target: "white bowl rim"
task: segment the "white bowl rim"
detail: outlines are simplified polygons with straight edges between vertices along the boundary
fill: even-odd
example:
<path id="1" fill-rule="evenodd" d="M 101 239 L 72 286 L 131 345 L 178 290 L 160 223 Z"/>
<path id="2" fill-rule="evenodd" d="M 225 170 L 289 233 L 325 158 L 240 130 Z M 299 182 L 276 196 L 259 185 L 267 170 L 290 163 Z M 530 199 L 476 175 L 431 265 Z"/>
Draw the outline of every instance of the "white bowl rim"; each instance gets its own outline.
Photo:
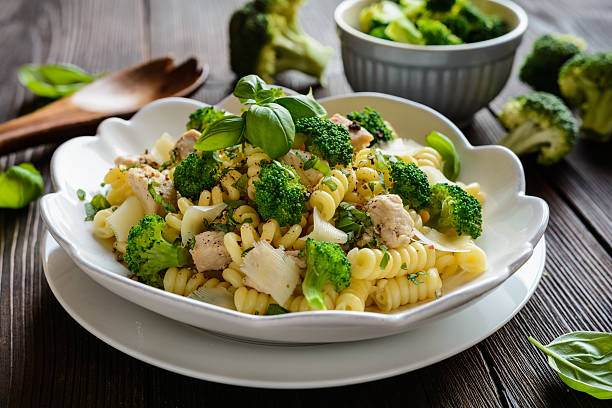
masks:
<path id="1" fill-rule="evenodd" d="M 256 323 L 264 328 L 273 326 L 275 322 L 297 320 L 305 324 L 330 322 L 340 315 L 348 322 L 358 321 L 363 324 L 383 322 L 390 326 L 401 326 L 412 318 L 410 311 L 387 314 L 367 311 L 363 312 L 330 310 L 274 315 L 252 315 L 206 303 L 164 291 L 138 282 L 105 269 L 83 258 L 77 245 L 59 232 L 48 210 L 53 196 L 66 194 L 59 181 L 55 169 L 59 164 L 58 157 L 63 149 L 68 149 L 67 145 L 85 139 L 91 140 L 99 136 L 84 136 L 67 141 L 58 148 L 51 159 L 51 178 L 56 191 L 43 196 L 39 202 L 39 210 L 48 230 L 57 242 L 62 246 L 77 265 L 83 269 L 96 273 L 158 298 L 164 298 L 173 302 L 186 303 L 197 309 L 204 311 L 215 311 L 221 316 L 226 316 L 230 322 L 240 322 L 248 326 Z M 542 217 L 523 250 L 500 274 L 444 297 L 446 301 L 442 303 L 437 303 L 426 311 L 422 311 L 419 322 L 442 316 L 444 312 L 455 309 L 490 291 L 506 280 L 530 258 L 536 245 L 543 235 L 548 223 L 549 211 L 547 203 L 539 197 L 525 196 L 525 182 L 522 164 L 516 155 L 505 147 L 493 145 L 472 146 L 464 135 L 452 122 L 439 112 L 422 104 L 403 98 L 375 92 L 360 92 L 319 98 L 320 102 L 337 99 L 344 99 L 366 96 L 391 100 L 409 105 L 432 114 L 452 128 L 460 136 L 459 141 L 467 150 L 476 150 L 493 149 L 506 151 L 517 166 L 519 184 L 516 194 L 519 198 L 536 200 L 542 210 Z M 169 97 L 152 102 L 141 109 L 128 121 L 116 118 L 112 118 L 105 120 L 128 123 L 157 105 L 166 103 L 197 104 L 201 107 L 209 105 L 204 103 L 190 99 L 178 97 Z M 215 105 L 223 103 L 232 95 Z M 383 333 L 379 338 L 388 335 Z"/>
<path id="2" fill-rule="evenodd" d="M 456 52 L 494 47 L 501 44 L 509 42 L 521 37 L 527 29 L 528 23 L 528 17 L 526 13 L 520 6 L 513 2 L 508 0 L 486 0 L 506 8 L 515 14 L 518 20 L 517 26 L 504 35 L 491 39 L 472 43 L 468 43 L 456 45 L 421 45 L 402 43 L 378 38 L 351 27 L 342 17 L 345 11 L 356 3 L 363 0 L 345 0 L 337 6 L 334 12 L 334 19 L 338 27 L 348 34 L 361 40 L 373 43 L 378 45 L 401 50 L 443 52 L 445 51 Z"/>

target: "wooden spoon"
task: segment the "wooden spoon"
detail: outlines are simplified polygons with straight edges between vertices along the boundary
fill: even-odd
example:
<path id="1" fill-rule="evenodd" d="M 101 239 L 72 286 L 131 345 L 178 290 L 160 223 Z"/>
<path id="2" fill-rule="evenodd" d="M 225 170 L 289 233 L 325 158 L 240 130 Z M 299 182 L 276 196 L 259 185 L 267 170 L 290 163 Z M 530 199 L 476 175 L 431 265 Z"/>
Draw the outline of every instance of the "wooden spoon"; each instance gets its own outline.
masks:
<path id="1" fill-rule="evenodd" d="M 173 96 L 184 96 L 196 90 L 204 81 L 208 74 L 208 66 L 200 67 L 194 57 L 175 67 L 172 57 L 162 57 L 103 77 L 89 84 L 72 94 L 31 113 L 9 121 L 0 125 L 0 155 L 39 144 L 59 142 L 81 134 L 85 131 L 89 131 L 105 118 L 114 116 L 127 117 L 145 105 L 157 99 Z"/>

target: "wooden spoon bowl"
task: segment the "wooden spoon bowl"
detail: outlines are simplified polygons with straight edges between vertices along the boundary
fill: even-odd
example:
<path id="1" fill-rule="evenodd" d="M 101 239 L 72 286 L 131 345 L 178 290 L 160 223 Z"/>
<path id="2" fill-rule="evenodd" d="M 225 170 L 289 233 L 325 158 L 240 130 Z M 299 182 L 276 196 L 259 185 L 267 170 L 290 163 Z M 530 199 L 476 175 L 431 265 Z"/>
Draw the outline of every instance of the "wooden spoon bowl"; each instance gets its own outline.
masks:
<path id="1" fill-rule="evenodd" d="M 89 131 L 103 120 L 112 116 L 127 117 L 145 105 L 157 99 L 173 96 L 185 96 L 196 90 L 205 80 L 208 74 L 208 66 L 200 66 L 195 58 L 191 58 L 176 67 L 171 57 L 162 57 L 101 78 L 89 84 L 72 94 L 31 113 L 9 121 L 0 125 L 0 155 L 38 144 L 60 142 Z"/>

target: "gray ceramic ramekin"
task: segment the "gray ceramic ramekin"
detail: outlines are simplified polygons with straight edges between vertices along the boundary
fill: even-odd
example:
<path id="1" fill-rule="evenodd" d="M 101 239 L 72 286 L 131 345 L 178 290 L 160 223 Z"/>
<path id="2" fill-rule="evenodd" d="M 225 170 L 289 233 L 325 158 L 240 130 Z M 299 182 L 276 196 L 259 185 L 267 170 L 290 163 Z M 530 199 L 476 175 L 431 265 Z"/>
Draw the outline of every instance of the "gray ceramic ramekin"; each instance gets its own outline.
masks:
<path id="1" fill-rule="evenodd" d="M 516 50 L 527 27 L 528 21 L 526 13 L 514 2 L 503 0 L 472 0 L 484 13 L 498 16 L 507 24 L 510 30 L 507 34 L 487 41 L 449 46 L 430 46 L 406 44 L 381 39 L 368 35 L 360 30 L 359 15 L 362 8 L 378 0 L 345 0 L 336 9 L 334 15 L 341 43 L 342 57 L 346 76 L 354 91 L 373 91 L 396 95 L 422 103 L 439 111 L 458 124 L 466 124 L 478 110 L 485 106 L 502 90 L 511 72 Z"/>

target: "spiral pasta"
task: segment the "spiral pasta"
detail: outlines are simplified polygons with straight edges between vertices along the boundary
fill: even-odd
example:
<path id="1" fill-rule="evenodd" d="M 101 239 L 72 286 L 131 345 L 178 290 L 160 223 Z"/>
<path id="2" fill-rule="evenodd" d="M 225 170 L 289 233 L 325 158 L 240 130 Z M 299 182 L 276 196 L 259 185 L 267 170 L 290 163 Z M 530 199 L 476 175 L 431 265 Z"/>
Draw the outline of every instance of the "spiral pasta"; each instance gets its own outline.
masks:
<path id="1" fill-rule="evenodd" d="M 386 266 L 383 258 L 385 255 L 383 251 L 379 249 L 359 248 L 354 248 L 348 252 L 347 257 L 351 265 L 351 275 L 356 279 L 371 279 L 390 278 L 405 275 L 416 271 L 434 266 L 436 260 L 435 249 L 429 246 L 425 246 L 418 242 L 413 242 L 405 247 L 387 250 Z"/>
<path id="2" fill-rule="evenodd" d="M 164 290 L 173 293 L 184 296 L 187 296 L 203 284 L 204 284 L 205 280 L 203 273 L 193 273 L 193 271 L 188 268 L 180 268 L 172 267 L 167 269 L 164 275 L 163 282 Z"/>
<path id="3" fill-rule="evenodd" d="M 349 181 L 346 175 L 337 169 L 334 169 L 326 182 L 320 181 L 315 188 L 315 191 L 310 195 L 309 204 L 312 208 L 317 208 L 323 219 L 327 221 L 332 218 L 338 206 L 343 199 L 349 187 Z M 331 188 L 330 184 L 335 185 L 335 189 Z"/>
<path id="4" fill-rule="evenodd" d="M 270 295 L 258 292 L 257 290 L 244 287 L 239 287 L 234 293 L 234 301 L 237 312 L 238 311 L 249 314 L 253 314 L 264 315 L 271 301 Z"/>
<path id="5" fill-rule="evenodd" d="M 283 235 L 282 229 L 277 221 L 272 219 L 264 223 L 261 229 L 261 235 L 260 239 L 270 243 L 277 248 L 281 246 L 286 249 L 301 249 L 301 242 L 297 243 L 303 229 L 301 224 L 294 224 L 287 229 Z M 303 217 L 302 222 L 306 222 L 305 217 Z"/>
<path id="6" fill-rule="evenodd" d="M 483 204 L 485 200 L 485 196 L 483 192 L 481 190 L 480 184 L 475 182 L 466 185 L 466 184 L 457 181 L 457 185 L 463 189 L 469 194 L 476 198 L 481 204 Z"/>
<path id="7" fill-rule="evenodd" d="M 111 186 L 106 196 L 107 201 L 112 205 L 120 205 L 128 197 L 134 194 L 132 188 L 128 182 L 127 171 L 123 171 L 118 167 L 113 167 L 108 171 L 103 180 L 105 184 Z"/>
<path id="8" fill-rule="evenodd" d="M 303 312 L 307 311 L 318 310 L 318 309 L 311 307 L 308 303 L 307 299 L 303 295 L 291 296 L 285 304 L 285 308 L 291 312 Z M 335 289 L 334 285 L 328 282 L 329 283 L 324 284 L 322 288 L 323 296 L 326 310 L 335 310 L 336 300 L 339 296 Z"/>
<path id="9" fill-rule="evenodd" d="M 474 277 L 484 272 L 487 266 L 487 260 L 485 252 L 481 248 L 476 245 L 472 243 L 468 252 L 459 252 L 455 254 L 456 261 L 459 267 L 465 272 L 470 275 Z"/>
<path id="10" fill-rule="evenodd" d="M 336 300 L 335 308 L 336 310 L 359 311 L 364 311 L 372 288 L 372 281 L 361 279 L 351 279 L 350 286 L 340 292 Z"/>
<path id="11" fill-rule="evenodd" d="M 261 162 L 269 161 L 270 157 L 260 148 L 249 145 L 245 148 L 245 153 L 247 156 L 246 167 L 247 165 L 247 195 L 250 200 L 254 200 L 255 196 L 255 188 L 254 183 L 259 180 L 259 176 L 261 169 Z"/>
<path id="12" fill-rule="evenodd" d="M 245 275 L 240 271 L 240 267 L 233 262 L 228 268 L 224 269 L 222 273 L 223 279 L 236 289 L 245 286 L 243 280 Z"/>
<path id="13" fill-rule="evenodd" d="M 114 232 L 111 226 L 107 221 L 108 218 L 113 212 L 111 208 L 98 211 L 95 215 L 93 219 L 93 224 L 94 228 L 93 233 L 96 237 L 100 238 L 105 239 L 111 238 L 115 236 Z"/>
<path id="14" fill-rule="evenodd" d="M 374 291 L 374 299 L 380 311 L 386 313 L 401 306 L 408 304 L 413 304 L 423 300 L 432 299 L 439 295 L 442 287 L 442 282 L 436 268 L 428 268 L 424 274 L 417 276 L 412 280 L 405 276 L 399 276 L 392 279 L 382 279 L 377 282 Z"/>

